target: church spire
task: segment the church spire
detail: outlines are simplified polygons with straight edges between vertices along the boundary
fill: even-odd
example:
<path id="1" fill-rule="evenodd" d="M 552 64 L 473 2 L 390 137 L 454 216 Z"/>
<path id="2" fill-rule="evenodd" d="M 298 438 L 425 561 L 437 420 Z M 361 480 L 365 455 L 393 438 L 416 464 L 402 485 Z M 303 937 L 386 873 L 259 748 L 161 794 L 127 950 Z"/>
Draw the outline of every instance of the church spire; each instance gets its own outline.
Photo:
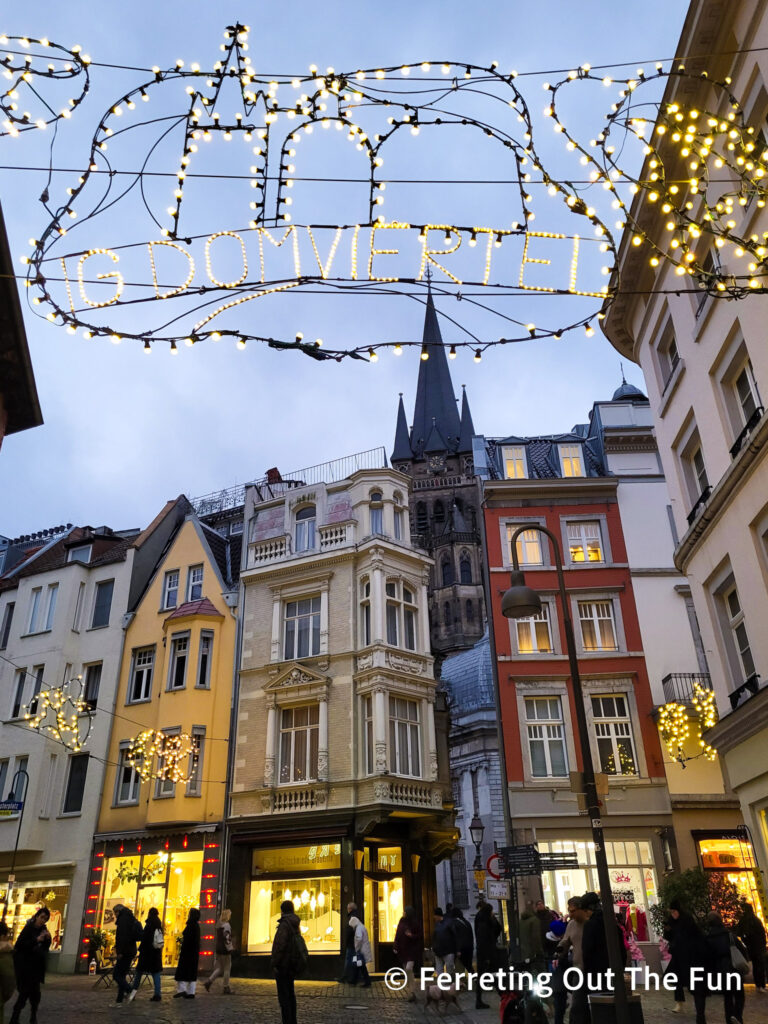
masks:
<path id="1" fill-rule="evenodd" d="M 410 460 L 412 456 L 409 434 L 402 394 L 400 392 L 394 448 L 391 457 L 391 461 L 393 464 L 399 461 L 406 460 Z"/>
<path id="2" fill-rule="evenodd" d="M 458 447 L 457 452 L 463 454 L 472 452 L 472 440 L 475 432 L 466 391 L 466 387 L 462 384 L 462 400 L 461 423 Z"/>
<path id="3" fill-rule="evenodd" d="M 430 288 L 428 292 L 423 335 L 423 352 L 429 357 L 420 361 L 417 390 L 410 444 L 413 454 L 418 457 L 422 454 L 434 427 L 444 440 L 448 450 L 455 451 L 459 440 L 461 426 L 444 346 Z"/>

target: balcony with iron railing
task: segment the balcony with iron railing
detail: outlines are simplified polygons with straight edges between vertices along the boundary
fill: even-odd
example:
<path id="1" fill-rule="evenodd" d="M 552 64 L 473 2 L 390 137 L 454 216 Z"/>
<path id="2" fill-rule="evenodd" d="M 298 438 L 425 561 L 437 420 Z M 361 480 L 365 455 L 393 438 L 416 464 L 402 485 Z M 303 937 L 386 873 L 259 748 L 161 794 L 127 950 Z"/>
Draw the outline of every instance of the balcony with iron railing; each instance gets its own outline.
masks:
<path id="1" fill-rule="evenodd" d="M 710 497 L 712 492 L 712 487 L 708 484 L 702 491 L 686 517 L 688 525 L 692 526 L 694 522 L 706 504 Z"/>
<path id="2" fill-rule="evenodd" d="M 730 454 L 732 458 L 736 458 L 744 445 L 744 443 L 762 418 L 764 411 L 763 406 L 759 405 L 754 410 L 738 436 L 734 444 L 730 449 Z"/>
<path id="3" fill-rule="evenodd" d="M 692 704 L 696 685 L 705 690 L 712 690 L 712 684 L 710 675 L 706 673 L 671 673 L 662 678 L 662 684 L 665 703 Z"/>

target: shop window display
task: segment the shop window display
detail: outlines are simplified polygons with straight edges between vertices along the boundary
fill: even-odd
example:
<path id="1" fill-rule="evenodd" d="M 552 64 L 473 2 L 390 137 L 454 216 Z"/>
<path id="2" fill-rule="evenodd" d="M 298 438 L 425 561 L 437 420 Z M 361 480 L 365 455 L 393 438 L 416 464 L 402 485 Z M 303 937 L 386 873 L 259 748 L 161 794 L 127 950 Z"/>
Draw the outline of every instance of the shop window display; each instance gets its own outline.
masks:
<path id="1" fill-rule="evenodd" d="M 646 841 L 609 841 L 605 845 L 615 911 L 630 915 L 639 938 L 643 941 L 653 939 L 650 923 L 650 907 L 658 902 L 656 873 L 650 843 Z M 575 852 L 578 858 L 579 868 L 543 873 L 542 880 L 544 900 L 553 909 L 565 911 L 569 897 L 582 895 L 586 891 L 599 891 L 593 842 L 562 841 L 558 842 L 539 842 L 539 851 L 552 853 Z"/>
<path id="2" fill-rule="evenodd" d="M 291 900 L 299 918 L 301 931 L 310 953 L 326 953 L 338 955 L 341 941 L 341 848 L 339 842 L 312 846 L 258 850 L 253 851 L 248 921 L 247 951 L 253 953 L 269 953 L 279 918 L 281 901 Z"/>
<path id="3" fill-rule="evenodd" d="M 698 837 L 697 842 L 702 867 L 706 871 L 717 871 L 725 875 L 728 881 L 735 885 L 741 898 L 751 903 L 756 914 L 763 919 L 763 910 L 756 875 L 756 865 L 751 843 L 735 833 Z"/>
<path id="4" fill-rule="evenodd" d="M 113 908 L 120 903 L 131 909 L 143 925 L 150 908 L 155 907 L 160 915 L 165 933 L 165 943 L 163 949 L 163 964 L 169 966 L 175 964 L 188 911 L 192 907 L 199 907 L 203 860 L 203 851 L 170 852 L 162 850 L 131 856 L 120 855 L 106 859 L 98 927 L 106 933 L 106 955 L 110 956 L 113 950 L 116 923 Z"/>
<path id="5" fill-rule="evenodd" d="M 50 953 L 60 952 L 63 941 L 67 910 L 70 893 L 70 885 L 68 881 L 57 880 L 49 882 L 36 881 L 26 884 L 22 881 L 11 888 L 10 898 L 4 920 L 9 927 L 14 942 L 25 925 L 38 909 L 44 906 L 50 911 L 51 916 L 47 926 L 52 938 Z M 5 900 L 8 894 L 7 886 L 3 885 L 0 897 L 0 917 L 5 907 Z"/>

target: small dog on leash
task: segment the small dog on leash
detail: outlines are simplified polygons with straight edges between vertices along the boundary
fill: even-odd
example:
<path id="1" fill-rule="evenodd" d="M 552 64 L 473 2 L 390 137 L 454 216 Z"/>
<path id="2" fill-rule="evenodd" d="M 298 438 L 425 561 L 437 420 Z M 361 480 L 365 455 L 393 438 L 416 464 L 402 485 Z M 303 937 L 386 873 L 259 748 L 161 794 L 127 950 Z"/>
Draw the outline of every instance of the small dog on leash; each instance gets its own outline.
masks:
<path id="1" fill-rule="evenodd" d="M 443 1013 L 447 1012 L 448 1005 L 453 1004 L 460 1013 L 461 1008 L 458 1002 L 456 988 L 452 986 L 445 990 L 441 989 L 437 984 L 427 986 L 425 993 L 425 1010 L 429 1009 L 430 1005 L 434 1005 L 435 1009 L 439 1012 L 441 1007 Z"/>

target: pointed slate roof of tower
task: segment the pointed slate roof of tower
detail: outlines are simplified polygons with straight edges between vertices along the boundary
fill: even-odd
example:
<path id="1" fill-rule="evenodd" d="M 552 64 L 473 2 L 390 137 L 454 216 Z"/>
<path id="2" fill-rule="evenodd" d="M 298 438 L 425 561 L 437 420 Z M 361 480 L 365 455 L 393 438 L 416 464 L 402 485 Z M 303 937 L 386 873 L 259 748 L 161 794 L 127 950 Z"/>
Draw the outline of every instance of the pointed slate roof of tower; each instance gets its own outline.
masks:
<path id="1" fill-rule="evenodd" d="M 392 464 L 400 460 L 410 460 L 412 457 L 411 447 L 407 422 L 402 395 L 402 392 L 400 395 L 397 418 L 396 434 L 394 448 L 391 457 Z"/>
<path id="2" fill-rule="evenodd" d="M 475 433 L 465 386 L 462 386 L 462 399 L 461 422 L 459 441 L 457 451 L 460 453 L 472 452 L 472 440 Z"/>
<path id="3" fill-rule="evenodd" d="M 423 450 L 426 453 L 444 452 L 450 450 L 433 417 L 433 422 L 431 430 Z"/>
<path id="4" fill-rule="evenodd" d="M 456 450 L 461 428 L 447 358 L 431 293 L 429 288 L 424 324 L 423 343 L 430 357 L 420 363 L 412 430 L 410 438 L 412 453 L 417 456 L 423 452 L 432 432 L 433 423 L 445 443 L 441 450 Z"/>

